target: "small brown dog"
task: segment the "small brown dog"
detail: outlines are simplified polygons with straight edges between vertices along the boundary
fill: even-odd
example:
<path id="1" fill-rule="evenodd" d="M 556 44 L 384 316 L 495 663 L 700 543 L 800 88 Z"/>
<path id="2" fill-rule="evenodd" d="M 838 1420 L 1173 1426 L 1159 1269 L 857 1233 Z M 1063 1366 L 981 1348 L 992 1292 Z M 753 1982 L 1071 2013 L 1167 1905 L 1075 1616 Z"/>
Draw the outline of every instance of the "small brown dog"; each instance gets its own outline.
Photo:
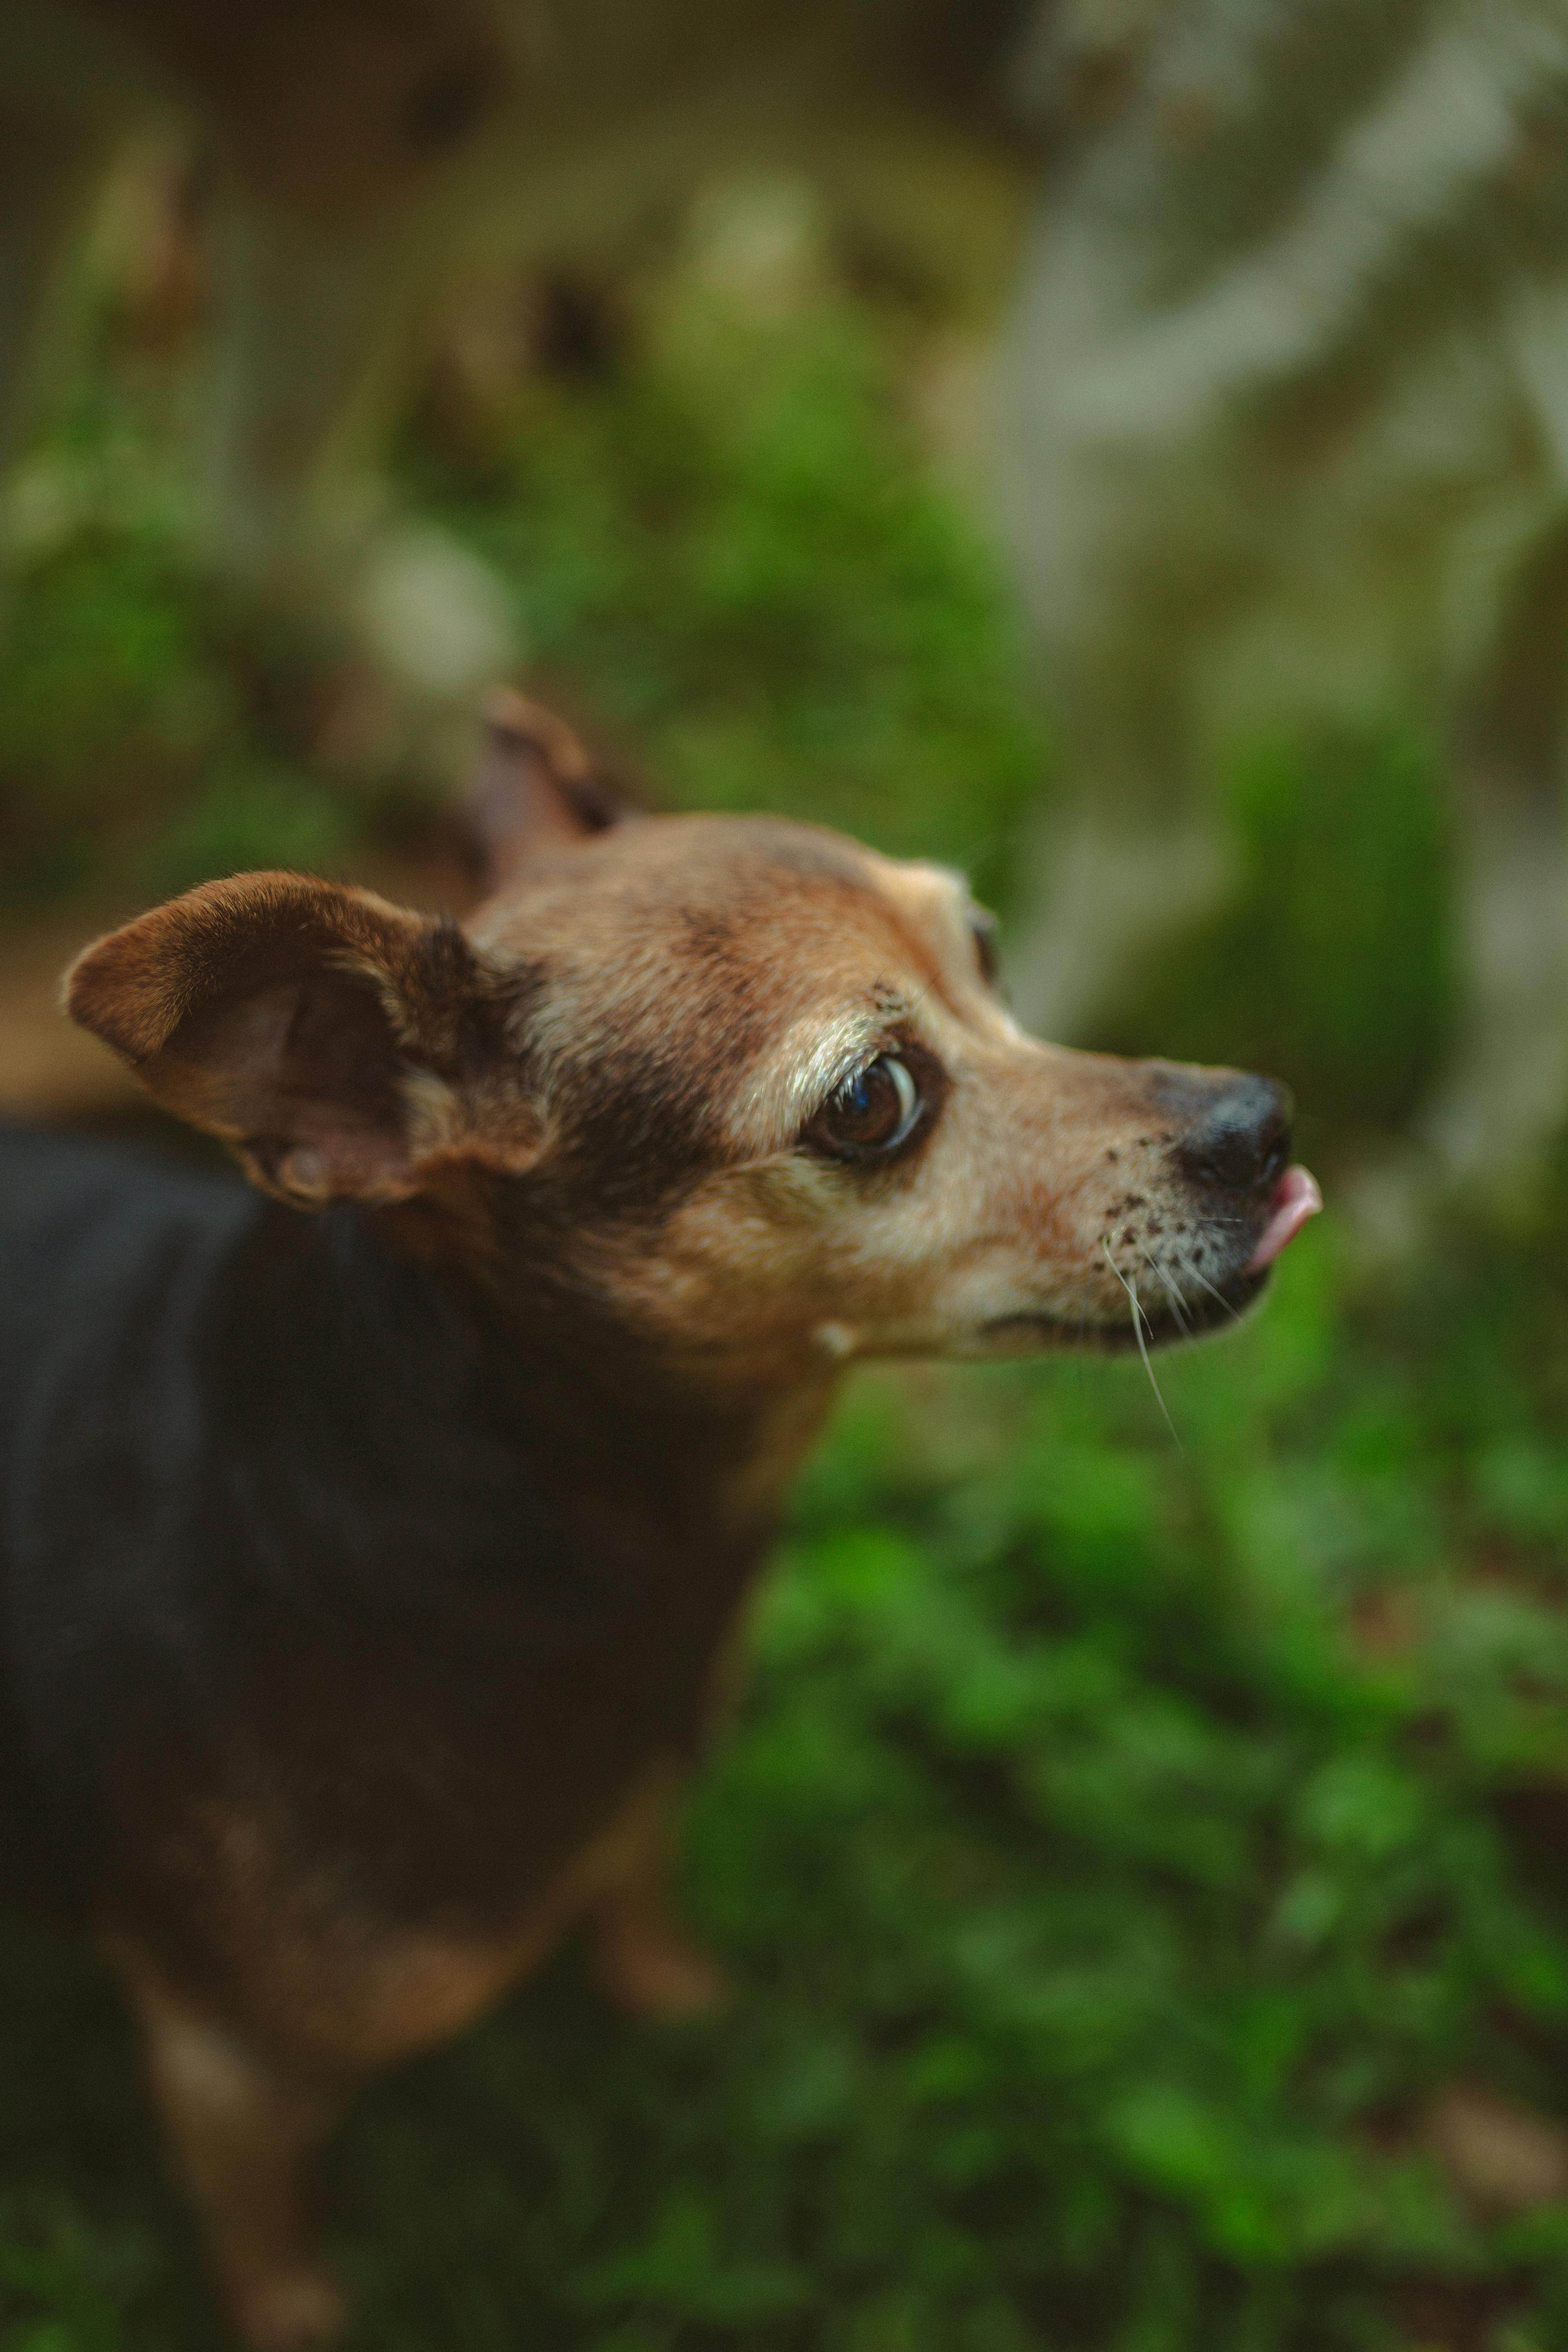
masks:
<path id="1" fill-rule="evenodd" d="M 824 830 L 751 818 L 611 819 L 566 730 L 520 705 L 499 725 L 477 803 L 493 890 L 462 929 L 322 881 L 276 873 L 209 883 L 96 942 L 68 976 L 69 1010 L 129 1060 L 161 1102 L 232 1145 L 259 1192 L 50 1138 L 0 1139 L 0 1226 L 16 1278 L 0 1319 L 7 1649 L 0 1757 L 8 1841 L 66 1885 L 142 2021 L 153 2083 L 241 2333 L 258 2348 L 306 2344 L 331 2331 L 340 2305 L 305 2226 L 308 2159 L 357 2076 L 454 2033 L 524 1977 L 569 1923 L 592 1923 L 610 1987 L 641 2009 L 689 2007 L 712 1982 L 665 1906 L 663 1809 L 701 1747 L 721 1665 L 786 1485 L 849 1361 L 872 1355 L 989 1356 L 1081 1339 L 1131 1347 L 1205 1329 L 1247 1306 L 1317 1195 L 1289 1159 L 1286 1098 L 1260 1078 L 1062 1052 L 1022 1035 L 993 991 L 986 923 L 952 874 L 889 861 Z"/>

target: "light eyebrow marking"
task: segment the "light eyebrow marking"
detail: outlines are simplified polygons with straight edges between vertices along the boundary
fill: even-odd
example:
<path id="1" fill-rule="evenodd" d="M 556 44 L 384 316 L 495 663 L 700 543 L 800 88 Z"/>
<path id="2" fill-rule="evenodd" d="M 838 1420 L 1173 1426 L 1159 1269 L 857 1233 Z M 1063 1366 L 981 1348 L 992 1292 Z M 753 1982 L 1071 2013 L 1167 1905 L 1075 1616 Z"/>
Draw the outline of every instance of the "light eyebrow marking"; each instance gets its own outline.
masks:
<path id="1" fill-rule="evenodd" d="M 890 1013 L 885 1005 L 858 1007 L 826 1023 L 813 1016 L 795 1023 L 769 1057 L 766 1066 L 755 1073 L 737 1105 L 731 1129 L 734 1139 L 752 1148 L 769 1148 L 794 1135 L 842 1079 L 851 1075 L 887 1037 Z"/>

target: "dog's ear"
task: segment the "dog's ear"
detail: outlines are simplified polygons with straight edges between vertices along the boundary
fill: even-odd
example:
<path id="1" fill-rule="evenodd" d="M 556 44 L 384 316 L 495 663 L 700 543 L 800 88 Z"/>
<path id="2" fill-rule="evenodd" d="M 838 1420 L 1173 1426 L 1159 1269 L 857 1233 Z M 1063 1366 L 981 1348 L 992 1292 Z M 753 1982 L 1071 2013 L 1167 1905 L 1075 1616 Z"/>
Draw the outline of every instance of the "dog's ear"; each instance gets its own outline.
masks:
<path id="1" fill-rule="evenodd" d="M 524 861 L 545 850 L 574 844 L 617 823 L 624 812 L 595 775 L 589 756 L 570 727 L 555 714 L 509 688 L 497 688 L 486 702 L 488 748 L 458 810 L 466 856 L 487 894 L 501 886 Z"/>
<path id="2" fill-rule="evenodd" d="M 521 1101 L 506 1099 L 503 990 L 454 923 L 399 909 L 372 893 L 286 873 L 260 873 L 205 884 L 89 945 L 66 976 L 65 1003 L 72 1017 L 111 1045 L 167 1108 L 229 1142 L 264 1188 L 304 1206 L 342 1196 L 386 1202 L 411 1196 L 431 1161 L 466 1148 L 510 1166 L 528 1163 L 528 1117 Z"/>

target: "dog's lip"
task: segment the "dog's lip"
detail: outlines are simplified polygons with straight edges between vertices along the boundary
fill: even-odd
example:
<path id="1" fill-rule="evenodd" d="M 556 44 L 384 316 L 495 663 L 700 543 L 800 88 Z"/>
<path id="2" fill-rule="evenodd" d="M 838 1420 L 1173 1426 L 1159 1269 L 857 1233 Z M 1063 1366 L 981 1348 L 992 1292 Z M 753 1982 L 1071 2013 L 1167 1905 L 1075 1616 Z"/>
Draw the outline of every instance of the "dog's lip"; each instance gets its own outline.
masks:
<path id="1" fill-rule="evenodd" d="M 1244 1270 L 1247 1275 L 1259 1274 L 1270 1266 L 1309 1220 L 1322 1209 L 1322 1198 L 1318 1183 L 1304 1166 L 1298 1164 L 1290 1166 L 1279 1181 L 1271 1199 L 1268 1222 L 1253 1254 Z"/>
<path id="2" fill-rule="evenodd" d="M 1005 1341 L 1008 1338 L 1068 1340 L 1115 1352 L 1130 1350 L 1139 1344 L 1159 1346 L 1199 1337 L 1230 1318 L 1239 1318 L 1265 1290 L 1268 1269 L 1297 1234 L 1323 1207 L 1320 1187 L 1303 1165 L 1289 1167 L 1270 1195 L 1267 1222 L 1251 1257 L 1238 1269 L 1206 1285 L 1205 1296 L 1185 1298 L 1180 1316 L 1152 1301 L 1141 1308 L 1136 1328 L 1129 1318 L 1104 1324 L 1069 1318 L 1042 1305 L 990 1319 L 981 1328 L 987 1341 Z"/>

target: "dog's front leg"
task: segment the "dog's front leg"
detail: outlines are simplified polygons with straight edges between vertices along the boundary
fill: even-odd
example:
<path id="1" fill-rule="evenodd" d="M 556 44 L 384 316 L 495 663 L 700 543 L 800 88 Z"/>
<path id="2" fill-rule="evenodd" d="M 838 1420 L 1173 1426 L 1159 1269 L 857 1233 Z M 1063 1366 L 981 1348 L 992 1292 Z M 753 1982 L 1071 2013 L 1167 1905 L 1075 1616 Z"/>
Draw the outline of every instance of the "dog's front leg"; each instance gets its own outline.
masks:
<path id="1" fill-rule="evenodd" d="M 310 2209 L 314 2159 L 342 2112 L 342 2087 L 283 2066 L 179 1998 L 132 1961 L 115 1958 L 142 2028 L 149 2078 L 184 2182 L 206 2230 L 212 2256 L 234 2324 L 255 2352 L 300 2352 L 335 2335 L 345 2315 L 342 2294 L 316 2252 Z"/>

